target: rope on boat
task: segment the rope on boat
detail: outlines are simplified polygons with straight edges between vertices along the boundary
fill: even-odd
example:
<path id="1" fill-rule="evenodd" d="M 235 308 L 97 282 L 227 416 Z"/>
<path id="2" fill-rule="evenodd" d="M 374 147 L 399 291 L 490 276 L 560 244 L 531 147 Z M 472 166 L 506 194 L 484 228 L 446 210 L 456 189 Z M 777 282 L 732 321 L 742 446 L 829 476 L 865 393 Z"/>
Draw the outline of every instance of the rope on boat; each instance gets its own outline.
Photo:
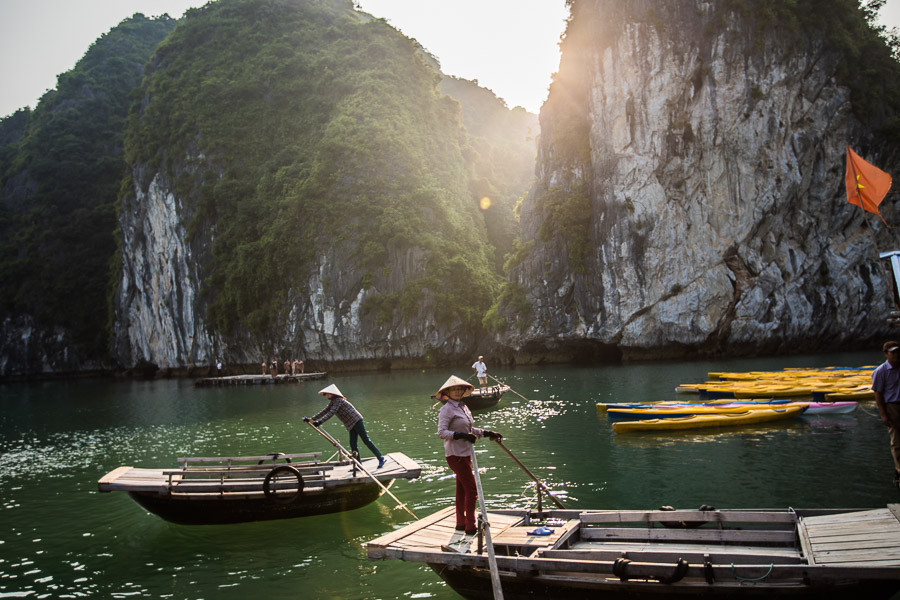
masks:
<path id="1" fill-rule="evenodd" d="M 770 576 L 774 569 L 774 563 L 771 563 L 768 572 L 761 576 L 756 578 L 746 578 L 738 576 L 735 567 L 734 563 L 731 563 L 732 572 L 736 580 L 746 582 L 755 582 L 767 579 Z"/>

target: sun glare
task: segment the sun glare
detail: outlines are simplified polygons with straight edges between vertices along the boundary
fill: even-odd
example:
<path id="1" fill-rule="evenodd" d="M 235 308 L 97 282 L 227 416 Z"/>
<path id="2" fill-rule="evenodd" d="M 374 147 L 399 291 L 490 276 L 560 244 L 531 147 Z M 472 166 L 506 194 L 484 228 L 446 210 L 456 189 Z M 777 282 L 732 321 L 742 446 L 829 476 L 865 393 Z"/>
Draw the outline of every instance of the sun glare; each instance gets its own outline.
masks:
<path id="1" fill-rule="evenodd" d="M 491 199 L 486 196 L 480 199 L 480 206 L 481 210 L 485 211 L 489 209 L 491 205 Z"/>

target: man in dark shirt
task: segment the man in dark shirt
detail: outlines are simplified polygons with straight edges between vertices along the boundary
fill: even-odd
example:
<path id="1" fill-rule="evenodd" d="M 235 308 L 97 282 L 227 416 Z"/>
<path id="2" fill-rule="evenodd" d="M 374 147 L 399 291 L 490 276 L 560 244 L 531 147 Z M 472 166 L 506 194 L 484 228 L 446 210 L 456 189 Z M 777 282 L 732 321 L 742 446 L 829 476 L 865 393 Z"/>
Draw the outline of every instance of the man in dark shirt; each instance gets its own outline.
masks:
<path id="1" fill-rule="evenodd" d="M 876 403 L 882 421 L 888 428 L 895 471 L 894 476 L 894 485 L 900 487 L 900 343 L 893 341 L 888 341 L 882 346 L 886 361 L 873 372 L 872 389 L 875 393 Z"/>

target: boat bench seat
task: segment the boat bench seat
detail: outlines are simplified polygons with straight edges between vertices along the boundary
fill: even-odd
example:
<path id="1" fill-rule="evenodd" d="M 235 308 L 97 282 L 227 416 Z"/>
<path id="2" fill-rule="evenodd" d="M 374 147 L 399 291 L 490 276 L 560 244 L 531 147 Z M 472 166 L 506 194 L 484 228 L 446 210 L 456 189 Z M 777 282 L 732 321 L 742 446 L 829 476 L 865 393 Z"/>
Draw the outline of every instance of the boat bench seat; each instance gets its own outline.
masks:
<path id="1" fill-rule="evenodd" d="M 230 492 L 262 492 L 260 481 L 257 477 L 253 479 L 229 479 L 224 482 L 217 480 L 189 480 L 173 481 L 169 491 L 173 493 L 207 493 Z M 287 480 L 271 483 L 271 489 L 295 490 L 297 486 L 295 482 Z M 315 485 L 322 486 L 324 478 L 304 478 L 304 485 Z"/>
<path id="2" fill-rule="evenodd" d="M 169 476 L 181 475 L 189 478 L 198 477 L 224 477 L 228 478 L 237 477 L 254 477 L 258 479 L 264 477 L 273 469 L 273 465 L 259 465 L 261 466 L 233 467 L 204 467 L 181 469 L 165 469 L 161 471 L 164 475 Z M 294 465 L 277 465 L 281 466 L 290 466 L 294 468 L 303 476 L 312 475 L 334 469 L 333 465 L 304 466 Z"/>

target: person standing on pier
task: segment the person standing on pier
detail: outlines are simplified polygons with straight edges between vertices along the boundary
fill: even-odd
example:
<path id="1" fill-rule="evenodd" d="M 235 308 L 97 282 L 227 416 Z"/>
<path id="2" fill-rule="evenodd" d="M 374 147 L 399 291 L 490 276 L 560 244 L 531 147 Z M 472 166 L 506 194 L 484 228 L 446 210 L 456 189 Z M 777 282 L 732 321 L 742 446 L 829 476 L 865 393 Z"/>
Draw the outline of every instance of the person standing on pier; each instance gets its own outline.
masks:
<path id="1" fill-rule="evenodd" d="M 472 369 L 477 376 L 479 383 L 480 387 L 485 387 L 488 385 L 487 380 L 487 367 L 483 360 L 484 356 L 479 356 L 477 361 L 472 365 Z"/>
<path id="2" fill-rule="evenodd" d="M 349 432 L 351 451 L 359 461 L 358 438 L 361 438 L 364 443 L 372 452 L 378 461 L 378 470 L 385 464 L 385 458 L 370 439 L 366 430 L 361 413 L 345 398 L 336 385 L 333 384 L 318 392 L 329 400 L 329 404 L 321 411 L 313 417 L 303 417 L 304 422 L 311 422 L 317 428 L 330 418 L 336 414 Z"/>
<path id="3" fill-rule="evenodd" d="M 481 437 L 499 441 L 503 439 L 501 434 L 491 431 L 473 427 L 474 421 L 471 413 L 464 400 L 475 387 L 457 376 L 451 376 L 441 387 L 436 394 L 437 399 L 444 403 L 438 417 L 438 436 L 444 440 L 445 457 L 448 465 L 455 475 L 456 481 L 456 494 L 455 498 L 456 514 L 456 530 L 463 531 L 470 535 L 476 533 L 476 518 L 475 508 L 477 496 L 477 489 L 472 467 L 473 444 Z"/>
<path id="4" fill-rule="evenodd" d="M 887 360 L 873 371 L 873 378 L 872 389 L 875 394 L 876 404 L 882 421 L 888 428 L 891 450 L 895 469 L 893 481 L 894 485 L 900 487 L 900 343 L 893 341 L 888 341 L 883 346 L 883 352 Z"/>

